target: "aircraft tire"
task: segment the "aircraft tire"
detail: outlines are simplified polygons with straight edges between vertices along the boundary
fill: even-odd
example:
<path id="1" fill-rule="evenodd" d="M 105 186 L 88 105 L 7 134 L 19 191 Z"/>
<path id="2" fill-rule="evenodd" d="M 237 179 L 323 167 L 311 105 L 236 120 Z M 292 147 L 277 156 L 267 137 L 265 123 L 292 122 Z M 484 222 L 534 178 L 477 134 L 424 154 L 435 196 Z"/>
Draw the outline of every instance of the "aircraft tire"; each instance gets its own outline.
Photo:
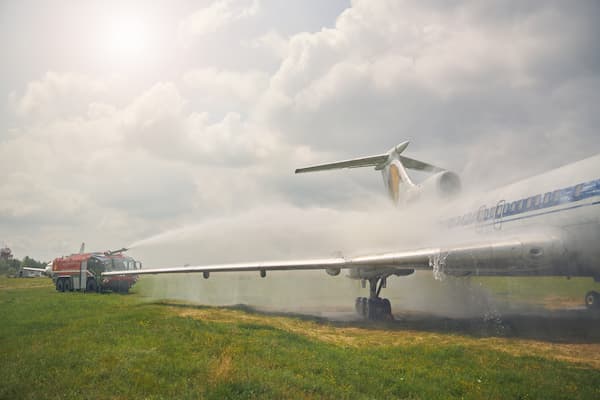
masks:
<path id="1" fill-rule="evenodd" d="M 366 297 L 362 297 L 361 299 L 360 314 L 363 318 L 367 318 L 367 308 L 368 300 Z"/>
<path id="2" fill-rule="evenodd" d="M 56 283 L 56 287 L 57 291 L 62 292 L 64 292 L 65 288 L 64 287 L 64 282 L 63 278 L 59 278 Z"/>
<path id="3" fill-rule="evenodd" d="M 383 314 L 387 316 L 387 315 L 391 315 L 391 304 L 389 300 L 389 299 L 386 298 L 382 300 L 382 302 Z"/>
<path id="4" fill-rule="evenodd" d="M 591 310 L 596 310 L 600 309 L 600 293 L 599 293 L 595 291 L 590 291 L 586 293 L 585 298 L 585 302 L 586 308 L 587 308 Z"/>
<path id="5" fill-rule="evenodd" d="M 377 319 L 378 309 L 378 304 L 376 299 L 368 299 L 366 309 L 366 316 L 368 320 L 372 320 Z"/>
<path id="6" fill-rule="evenodd" d="M 72 291 L 71 282 L 69 278 L 64 278 L 64 282 L 63 284 L 65 293 L 66 292 Z"/>

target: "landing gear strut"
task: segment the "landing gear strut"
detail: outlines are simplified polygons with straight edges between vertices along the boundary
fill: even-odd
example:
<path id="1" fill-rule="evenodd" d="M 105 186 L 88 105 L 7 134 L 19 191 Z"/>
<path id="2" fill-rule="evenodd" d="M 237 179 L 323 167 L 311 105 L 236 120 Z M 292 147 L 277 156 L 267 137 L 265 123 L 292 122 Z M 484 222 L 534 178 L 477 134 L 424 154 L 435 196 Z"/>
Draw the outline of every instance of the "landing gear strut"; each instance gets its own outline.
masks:
<path id="1" fill-rule="evenodd" d="M 386 286 L 386 278 L 377 277 L 368 279 L 370 292 L 369 298 L 361 297 L 356 298 L 355 305 L 356 312 L 364 318 L 370 320 L 392 320 L 393 318 L 391 311 L 391 304 L 389 300 L 380 298 L 379 295 L 382 288 Z"/>

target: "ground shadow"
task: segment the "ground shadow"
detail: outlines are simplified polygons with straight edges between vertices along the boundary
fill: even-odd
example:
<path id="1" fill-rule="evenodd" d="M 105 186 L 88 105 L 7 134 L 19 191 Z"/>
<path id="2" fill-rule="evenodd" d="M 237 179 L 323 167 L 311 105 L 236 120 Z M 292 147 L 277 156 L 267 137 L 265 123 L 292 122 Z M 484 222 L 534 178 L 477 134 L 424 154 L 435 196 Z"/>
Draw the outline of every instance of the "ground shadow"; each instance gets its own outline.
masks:
<path id="1" fill-rule="evenodd" d="M 584 309 L 570 310 L 540 310 L 535 312 L 498 314 L 473 317 L 450 317 L 421 312 L 409 312 L 395 313 L 394 320 L 386 321 L 366 321 L 354 316 L 350 317 L 348 312 L 340 312 L 337 319 L 334 312 L 326 317 L 314 315 L 307 313 L 266 310 L 243 304 L 219 307 L 187 304 L 170 301 L 157 301 L 152 304 L 166 305 L 174 307 L 204 309 L 230 309 L 263 316 L 277 316 L 290 317 L 336 327 L 358 327 L 371 330 L 409 330 L 440 333 L 454 333 L 477 337 L 501 337 L 531 339 L 559 343 L 600 343 L 600 312 L 592 312 Z"/>

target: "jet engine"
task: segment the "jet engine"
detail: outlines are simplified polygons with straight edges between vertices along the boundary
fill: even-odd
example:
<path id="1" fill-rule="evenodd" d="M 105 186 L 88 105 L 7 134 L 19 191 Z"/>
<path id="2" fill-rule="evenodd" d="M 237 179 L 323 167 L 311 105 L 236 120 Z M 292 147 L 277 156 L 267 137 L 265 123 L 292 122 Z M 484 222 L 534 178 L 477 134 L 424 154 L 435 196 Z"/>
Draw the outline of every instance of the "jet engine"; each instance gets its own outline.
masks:
<path id="1" fill-rule="evenodd" d="M 438 198 L 447 198 L 452 197 L 460 193 L 461 189 L 461 182 L 460 178 L 456 173 L 449 171 L 442 171 L 428 178 L 419 185 L 419 193 L 427 195 L 434 195 Z"/>

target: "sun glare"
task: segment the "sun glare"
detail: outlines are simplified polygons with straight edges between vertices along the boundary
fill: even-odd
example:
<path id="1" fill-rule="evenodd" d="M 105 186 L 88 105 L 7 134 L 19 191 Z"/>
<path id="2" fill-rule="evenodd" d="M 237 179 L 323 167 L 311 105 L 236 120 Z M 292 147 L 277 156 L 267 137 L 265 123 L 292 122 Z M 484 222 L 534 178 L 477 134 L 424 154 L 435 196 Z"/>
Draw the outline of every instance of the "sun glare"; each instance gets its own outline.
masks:
<path id="1" fill-rule="evenodd" d="M 106 45 L 110 53 L 120 57 L 131 55 L 139 55 L 145 51 L 148 45 L 148 35 L 147 28 L 140 20 L 123 18 L 113 20 L 108 28 Z"/>

